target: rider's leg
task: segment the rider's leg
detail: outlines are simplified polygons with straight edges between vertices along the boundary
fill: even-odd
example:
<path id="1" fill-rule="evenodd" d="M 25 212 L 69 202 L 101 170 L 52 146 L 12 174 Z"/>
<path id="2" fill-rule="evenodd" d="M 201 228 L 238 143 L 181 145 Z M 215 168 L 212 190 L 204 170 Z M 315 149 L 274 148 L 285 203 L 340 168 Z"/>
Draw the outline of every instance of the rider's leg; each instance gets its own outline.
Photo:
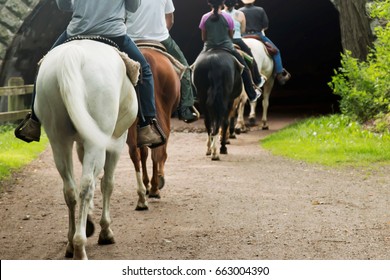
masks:
<path id="1" fill-rule="evenodd" d="M 249 55 L 253 58 L 251 70 L 252 70 L 253 76 L 252 74 L 253 82 L 259 87 L 261 87 L 264 83 L 265 82 L 262 77 L 260 73 L 255 59 L 251 50 L 245 42 L 240 38 L 235 38 L 237 39 L 233 39 L 234 44 L 237 44 L 241 49 L 243 51 Z"/>
<path id="2" fill-rule="evenodd" d="M 244 85 L 245 90 L 249 98 L 250 102 L 255 102 L 260 97 L 262 93 L 260 89 L 254 83 L 252 79 L 251 73 L 249 68 L 245 61 L 239 53 L 235 50 L 233 50 L 232 53 L 244 67 L 242 74 L 242 77 Z"/>
<path id="3" fill-rule="evenodd" d="M 276 76 L 279 83 L 283 85 L 291 78 L 291 75 L 283 68 L 281 56 L 280 51 L 276 46 L 269 38 L 264 35 L 261 35 L 261 39 L 265 42 L 269 42 L 270 43 L 274 46 L 277 51 L 277 52 L 273 57 L 275 64 L 275 68 L 277 76 Z"/>
<path id="4" fill-rule="evenodd" d="M 185 71 L 181 80 L 181 98 L 179 108 L 179 118 L 188 123 L 194 122 L 199 119 L 199 114 L 194 106 L 194 97 L 191 79 L 191 75 L 188 63 L 184 55 L 174 40 L 170 36 L 165 40 L 160 42 L 166 47 L 168 53 L 172 55 L 175 58 L 187 68 Z"/>
<path id="5" fill-rule="evenodd" d="M 156 121 L 156 113 L 154 93 L 154 81 L 150 66 L 134 42 L 127 36 L 120 36 L 122 37 L 109 38 L 119 45 L 120 50 L 125 52 L 128 56 L 141 64 L 141 79 L 137 85 L 137 92 L 139 92 L 139 102 L 140 100 L 139 108 L 140 110 L 138 123 L 139 127 L 138 133 L 138 146 L 148 146 L 152 148 L 160 146 L 166 142 L 166 137 Z"/>
<path id="6" fill-rule="evenodd" d="M 15 136 L 20 139 L 28 143 L 35 141 L 39 142 L 41 133 L 41 125 L 35 113 L 34 108 L 35 98 L 36 94 L 35 81 L 32 96 L 31 113 L 27 114 L 25 118 L 16 128 L 14 132 Z M 66 40 L 68 38 L 65 30 L 59 37 L 56 41 L 51 48 L 52 49 L 66 41 Z"/>

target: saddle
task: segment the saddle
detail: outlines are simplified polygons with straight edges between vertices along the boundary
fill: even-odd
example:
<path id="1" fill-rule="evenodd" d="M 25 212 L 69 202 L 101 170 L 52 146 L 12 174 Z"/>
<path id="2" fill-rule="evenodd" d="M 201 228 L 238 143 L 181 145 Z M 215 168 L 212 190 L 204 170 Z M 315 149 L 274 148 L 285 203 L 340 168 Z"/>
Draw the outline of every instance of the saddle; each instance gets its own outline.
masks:
<path id="1" fill-rule="evenodd" d="M 217 50 L 221 50 L 226 52 L 230 54 L 234 60 L 235 62 L 235 64 L 241 75 L 245 67 L 231 52 L 231 50 L 227 48 L 220 47 L 218 48 L 212 48 L 205 51 L 208 52 Z M 196 61 L 190 66 L 190 68 L 193 72 L 194 66 L 195 68 Z"/>
<path id="2" fill-rule="evenodd" d="M 273 56 L 277 54 L 278 52 L 278 51 L 272 44 L 268 42 L 264 42 L 258 35 L 252 34 L 250 35 L 246 35 L 242 37 L 246 38 L 250 38 L 258 40 L 262 42 L 268 55 Z"/>
<path id="3" fill-rule="evenodd" d="M 140 63 L 130 58 L 125 52 L 121 52 L 118 45 L 113 41 L 105 37 L 104 37 L 97 35 L 77 35 L 69 38 L 63 43 L 65 43 L 76 40 L 91 40 L 96 41 L 107 44 L 108 45 L 114 48 L 122 59 L 126 67 L 126 72 L 131 82 L 134 86 L 136 86 L 138 82 L 140 74 Z"/>
<path id="4" fill-rule="evenodd" d="M 168 58 L 171 62 L 180 80 L 181 80 L 184 74 L 184 73 L 188 68 L 188 67 L 184 65 L 179 61 L 167 52 L 167 51 L 164 45 L 158 41 L 152 40 L 136 40 L 135 42 L 138 48 L 146 48 L 153 49 L 161 53 Z"/>

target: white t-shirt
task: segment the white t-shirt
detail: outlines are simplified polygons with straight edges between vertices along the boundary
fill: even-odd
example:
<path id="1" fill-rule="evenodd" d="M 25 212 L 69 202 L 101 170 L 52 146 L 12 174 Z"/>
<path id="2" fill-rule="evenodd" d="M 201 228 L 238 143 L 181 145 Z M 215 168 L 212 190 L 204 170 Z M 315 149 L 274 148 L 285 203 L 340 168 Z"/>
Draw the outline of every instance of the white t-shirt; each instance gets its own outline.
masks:
<path id="1" fill-rule="evenodd" d="M 169 36 L 169 31 L 166 26 L 165 15 L 171 13 L 173 13 L 175 9 L 172 0 L 142 0 L 141 4 L 135 13 L 127 13 L 127 34 L 134 40 L 156 40 L 160 42 L 167 39 Z"/>

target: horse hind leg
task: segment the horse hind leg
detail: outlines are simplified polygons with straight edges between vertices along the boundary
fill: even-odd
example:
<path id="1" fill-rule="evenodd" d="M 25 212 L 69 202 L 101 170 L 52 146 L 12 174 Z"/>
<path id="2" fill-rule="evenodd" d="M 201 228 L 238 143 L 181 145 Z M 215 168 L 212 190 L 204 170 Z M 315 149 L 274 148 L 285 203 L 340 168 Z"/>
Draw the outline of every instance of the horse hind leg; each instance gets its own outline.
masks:
<path id="1" fill-rule="evenodd" d="M 91 200 L 90 205 L 89 213 L 87 217 L 86 234 L 87 237 L 90 237 L 94 234 L 95 230 L 95 226 L 92 217 L 92 211 L 94 207 L 93 204 L 93 200 Z M 76 149 L 79 161 L 82 163 L 84 155 L 84 148 L 82 144 L 81 143 L 77 143 L 76 145 Z"/>
<path id="2" fill-rule="evenodd" d="M 52 140 L 51 144 L 53 151 L 53 155 L 56 166 L 58 171 L 62 178 L 63 182 L 63 192 L 65 201 L 68 208 L 68 232 L 67 236 L 68 240 L 66 248 L 65 257 L 68 258 L 72 258 L 74 253 L 73 239 L 75 232 L 76 228 L 75 221 L 75 212 L 77 201 L 77 191 L 76 184 L 74 180 L 73 170 L 72 151 L 72 141 L 62 144 L 58 141 Z"/>
<path id="3" fill-rule="evenodd" d="M 155 198 L 159 199 L 161 198 L 160 191 L 164 186 L 165 182 L 164 175 L 164 167 L 167 157 L 166 149 L 166 145 L 157 148 L 152 151 L 153 172 L 151 182 L 151 188 L 149 193 L 149 197 L 151 198 Z"/>
<path id="4" fill-rule="evenodd" d="M 235 132 L 236 134 L 245 133 L 249 130 L 248 129 L 245 123 L 244 116 L 245 105 L 248 99 L 245 90 L 243 90 L 239 98 L 239 103 L 237 107 L 237 120 L 235 126 Z"/>
<path id="5" fill-rule="evenodd" d="M 136 124 L 134 124 L 129 128 L 128 133 L 127 142 L 129 155 L 132 162 L 135 170 L 135 174 L 137 185 L 137 189 L 138 199 L 137 204 L 135 210 L 140 211 L 148 210 L 148 203 L 146 198 L 147 190 L 144 184 L 142 179 L 141 168 L 141 152 L 142 148 L 137 148 L 136 136 L 137 138 L 136 129 Z"/>
<path id="6" fill-rule="evenodd" d="M 158 161 L 155 159 L 153 159 L 152 170 L 153 168 L 152 175 L 151 184 L 151 188 L 149 192 L 149 198 L 160 199 L 161 199 L 160 191 L 158 187 Z"/>
<path id="7" fill-rule="evenodd" d="M 87 244 L 86 228 L 88 216 L 90 210 L 91 200 L 93 200 L 94 193 L 96 184 L 96 179 L 101 170 L 103 169 L 105 156 L 105 151 L 99 147 L 98 149 L 90 147 L 88 150 L 86 147 L 83 162 L 83 173 L 82 177 L 80 181 L 79 208 L 79 219 L 77 224 L 76 222 L 76 230 L 73 239 L 74 255 L 74 259 L 87 259 L 87 256 L 85 248 L 86 242 Z"/>
<path id="8" fill-rule="evenodd" d="M 215 161 L 219 161 L 220 159 L 217 147 L 219 140 L 219 139 L 218 135 L 211 135 L 210 138 L 210 142 L 211 142 L 210 146 L 211 154 L 211 160 Z"/>
<path id="9" fill-rule="evenodd" d="M 262 130 L 267 130 L 269 129 L 267 117 L 269 104 L 269 98 L 271 89 L 270 89 L 268 85 L 266 86 L 265 86 L 263 98 L 262 105 L 263 109 L 262 118 Z"/>
<path id="10" fill-rule="evenodd" d="M 228 154 L 227 147 L 226 148 L 227 140 L 227 134 L 228 126 L 229 124 L 227 120 L 225 121 L 224 121 L 222 129 L 221 145 L 220 148 L 220 154 Z"/>
<path id="11" fill-rule="evenodd" d="M 256 124 L 256 110 L 257 102 L 251 102 L 249 103 L 250 105 L 250 111 L 248 121 L 249 119 L 249 125 L 251 126 L 255 126 Z"/>
<path id="12" fill-rule="evenodd" d="M 104 166 L 104 173 L 103 177 L 101 181 L 101 190 L 103 198 L 103 206 L 101 219 L 100 221 L 101 231 L 99 235 L 98 244 L 102 245 L 111 244 L 115 243 L 114 235 L 110 227 L 111 223 L 110 210 L 110 201 L 114 186 L 114 172 L 116 167 L 119 160 L 121 151 L 125 144 L 126 138 L 125 134 L 118 139 L 118 145 L 116 150 L 106 152 L 106 156 Z"/>

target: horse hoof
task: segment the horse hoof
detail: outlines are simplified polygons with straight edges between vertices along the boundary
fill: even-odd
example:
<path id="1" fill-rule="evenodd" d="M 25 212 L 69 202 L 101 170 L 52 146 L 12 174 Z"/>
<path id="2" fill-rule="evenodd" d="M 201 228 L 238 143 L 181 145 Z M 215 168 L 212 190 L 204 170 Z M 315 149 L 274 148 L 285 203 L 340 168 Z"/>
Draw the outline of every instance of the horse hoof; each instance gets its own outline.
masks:
<path id="1" fill-rule="evenodd" d="M 262 130 L 269 130 L 269 127 L 268 126 L 264 126 L 263 125 Z"/>
<path id="2" fill-rule="evenodd" d="M 165 185 L 165 180 L 164 176 L 159 176 L 159 178 L 158 189 L 161 190 Z"/>
<path id="3" fill-rule="evenodd" d="M 229 138 L 232 139 L 236 139 L 237 138 L 235 134 L 230 134 Z"/>
<path id="4" fill-rule="evenodd" d="M 65 256 L 65 258 L 73 258 L 73 252 L 70 252 L 66 251 Z"/>
<path id="5" fill-rule="evenodd" d="M 212 156 L 212 161 L 219 161 L 220 160 L 219 156 L 214 156 L 213 158 Z"/>
<path id="6" fill-rule="evenodd" d="M 254 118 L 249 118 L 249 125 L 253 127 L 254 126 L 256 125 L 256 119 Z"/>
<path id="7" fill-rule="evenodd" d="M 226 140 L 225 143 L 226 145 L 230 145 L 232 143 L 228 140 Z"/>
<path id="8" fill-rule="evenodd" d="M 107 245 L 114 244 L 115 242 L 114 236 L 113 236 L 111 231 L 109 234 L 105 234 L 102 232 L 100 232 L 99 237 L 98 244 L 101 245 Z"/>
<path id="9" fill-rule="evenodd" d="M 142 205 L 137 205 L 135 209 L 137 211 L 145 211 L 149 210 L 149 209 L 147 205 L 140 206 Z"/>
<path id="10" fill-rule="evenodd" d="M 235 128 L 235 134 L 240 135 L 241 133 L 241 129 L 237 128 Z"/>
<path id="11" fill-rule="evenodd" d="M 71 246 L 69 242 L 68 242 L 65 255 L 65 258 L 73 258 L 74 254 L 73 253 L 73 246 Z"/>
<path id="12" fill-rule="evenodd" d="M 155 194 L 149 194 L 149 198 L 160 199 L 161 199 L 161 197 L 159 193 Z"/>
<path id="13" fill-rule="evenodd" d="M 95 228 L 94 224 L 92 220 L 92 218 L 89 214 L 87 217 L 86 234 L 86 236 L 89 237 L 93 235 L 95 230 Z"/>
<path id="14" fill-rule="evenodd" d="M 228 148 L 221 148 L 220 150 L 220 154 L 228 154 L 227 149 Z"/>
<path id="15" fill-rule="evenodd" d="M 107 238 L 109 239 L 101 238 L 99 236 L 98 244 L 101 245 L 106 245 L 115 244 L 115 242 L 114 238 Z"/>

